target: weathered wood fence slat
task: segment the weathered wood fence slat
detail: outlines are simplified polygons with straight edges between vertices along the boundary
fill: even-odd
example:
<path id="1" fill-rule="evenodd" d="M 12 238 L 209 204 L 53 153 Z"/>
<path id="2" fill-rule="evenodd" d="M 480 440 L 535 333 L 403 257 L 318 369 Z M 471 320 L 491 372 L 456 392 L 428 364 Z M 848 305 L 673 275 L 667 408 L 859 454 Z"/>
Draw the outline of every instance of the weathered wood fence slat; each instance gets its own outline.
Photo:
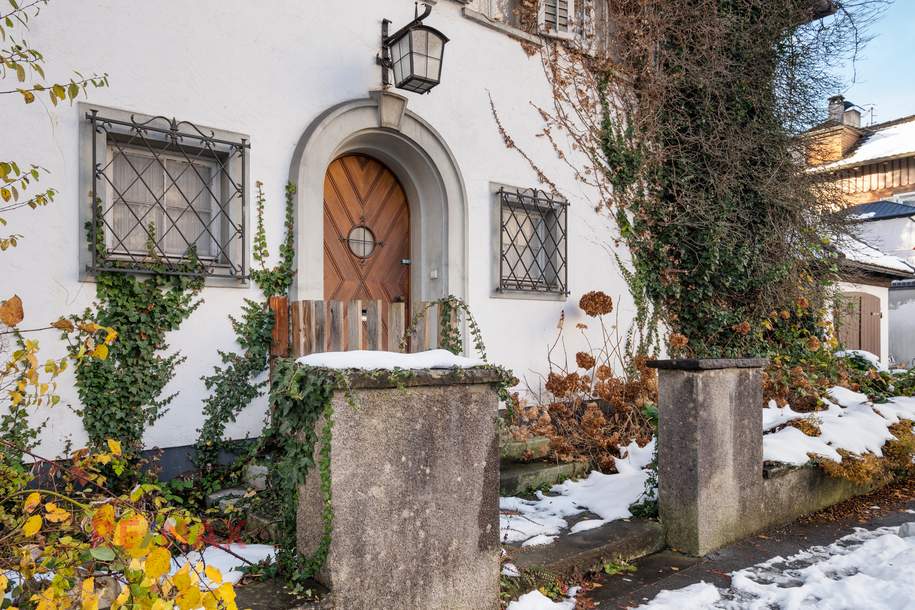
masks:
<path id="1" fill-rule="evenodd" d="M 280 296 L 270 299 L 270 306 L 277 318 L 270 355 L 280 357 L 289 356 L 298 357 L 312 353 L 331 351 L 376 350 L 401 351 L 405 333 L 415 318 L 416 324 L 413 333 L 407 339 L 407 352 L 417 352 L 440 347 L 440 339 L 443 335 L 438 304 L 423 302 L 414 303 L 408 315 L 405 303 L 387 303 L 376 300 L 327 301 L 321 300 L 306 300 L 289 302 Z M 456 315 L 447 323 L 454 325 L 460 323 Z"/>

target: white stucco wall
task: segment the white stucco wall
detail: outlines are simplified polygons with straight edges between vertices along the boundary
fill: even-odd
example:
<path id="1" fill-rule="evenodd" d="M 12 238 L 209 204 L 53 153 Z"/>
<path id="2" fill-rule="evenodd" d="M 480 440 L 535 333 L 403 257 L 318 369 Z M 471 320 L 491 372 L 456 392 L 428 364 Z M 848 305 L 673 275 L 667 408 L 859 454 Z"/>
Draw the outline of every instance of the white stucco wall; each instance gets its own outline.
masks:
<path id="1" fill-rule="evenodd" d="M 889 295 L 889 326 L 891 330 L 889 342 L 890 354 L 890 359 L 897 363 L 908 367 L 915 366 L 915 287 L 906 287 L 902 288 L 891 288 Z"/>
<path id="2" fill-rule="evenodd" d="M 71 70 L 108 72 L 111 87 L 89 92 L 89 102 L 150 115 L 159 114 L 251 136 L 251 179 L 264 181 L 268 198 L 266 224 L 273 252 L 281 237 L 283 194 L 295 145 L 307 126 L 326 109 L 343 101 L 365 97 L 381 83 L 375 62 L 382 18 L 387 17 L 398 27 L 413 17 L 412 0 L 359 0 L 326 4 L 288 0 L 265 3 L 213 0 L 143 2 L 139 0 L 53 0 L 35 20 L 26 38 L 47 56 L 50 79 L 67 79 Z M 542 124 L 530 102 L 547 106 L 549 98 L 539 57 L 527 57 L 517 41 L 462 16 L 460 2 L 440 0 L 427 22 L 449 35 L 442 84 L 426 97 L 409 94 L 409 107 L 440 133 L 456 158 L 468 195 L 467 299 L 481 326 L 491 359 L 537 382 L 536 372 L 546 372 L 546 348 L 553 339 L 559 314 L 565 308 L 570 359 L 580 342 L 574 327 L 581 317 L 575 304 L 582 292 L 599 288 L 619 299 L 621 332 L 627 329 L 633 310 L 609 247 L 612 230 L 606 218 L 593 212 L 590 194 L 576 183 L 546 142 L 533 136 Z M 42 98 L 29 108 L 14 96 L 0 96 L 0 114 L 16 118 L 5 125 L 1 157 L 40 164 L 52 172 L 47 181 L 61 192 L 49 208 L 11 213 L 7 231 L 26 235 L 18 248 L 0 255 L 1 296 L 18 292 L 26 306 L 25 327 L 41 326 L 63 314 L 81 311 L 93 301 L 95 284 L 79 282 L 78 253 L 82 246 L 77 207 L 86 204 L 86 193 L 78 193 L 78 125 L 81 118 L 75 105 L 52 107 Z M 545 168 L 571 202 L 569 218 L 569 300 L 565 302 L 491 298 L 491 182 L 526 187 L 538 186 L 535 175 L 522 158 L 505 147 L 490 112 L 490 93 L 511 136 Z M 166 415 L 146 432 L 147 447 L 193 444 L 201 419 L 201 401 L 206 392 L 200 378 L 218 363 L 217 350 L 235 349 L 228 315 L 239 313 L 243 298 L 257 298 L 255 289 L 205 288 L 202 305 L 170 339 L 170 345 L 188 357 L 164 392 L 181 392 Z M 69 437 L 77 447 L 86 440 L 79 418 L 64 406 L 36 416 L 51 418 L 43 437 L 42 452 L 55 454 Z M 235 438 L 258 434 L 264 413 L 264 400 L 246 410 L 228 432 Z M 41 336 L 42 351 L 49 356 L 63 352 L 54 332 Z M 65 377 L 61 391 L 66 403 L 78 407 L 71 377 Z"/>
<path id="3" fill-rule="evenodd" d="M 896 218 L 878 221 L 864 222 L 857 225 L 858 234 L 860 238 L 870 245 L 881 250 L 886 253 L 896 256 L 911 264 L 915 264 L 915 221 L 911 218 Z"/>
<path id="4" fill-rule="evenodd" d="M 880 301 L 881 320 L 880 321 L 880 337 L 881 353 L 877 354 L 884 366 L 888 366 L 889 362 L 889 347 L 890 343 L 889 330 L 889 289 L 885 287 L 845 282 L 839 282 L 838 287 L 839 291 L 843 293 L 859 292 L 876 296 Z"/>

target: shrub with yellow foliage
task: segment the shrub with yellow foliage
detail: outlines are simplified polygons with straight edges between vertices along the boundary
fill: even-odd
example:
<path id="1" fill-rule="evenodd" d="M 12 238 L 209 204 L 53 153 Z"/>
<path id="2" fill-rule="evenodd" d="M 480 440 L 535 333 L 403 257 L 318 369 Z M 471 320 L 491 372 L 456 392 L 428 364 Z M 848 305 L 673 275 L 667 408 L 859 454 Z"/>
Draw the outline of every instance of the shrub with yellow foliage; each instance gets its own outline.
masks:
<path id="1" fill-rule="evenodd" d="M 142 483 L 126 494 L 114 495 L 105 486 L 105 468 L 113 464 L 124 466 L 125 456 L 118 441 L 110 441 L 106 452 L 93 453 L 81 449 L 64 462 L 50 462 L 35 455 L 37 478 L 8 463 L 0 453 L 0 597 L 9 599 L 10 607 L 25 610 L 96 610 L 101 607 L 164 610 L 177 607 L 182 609 L 235 610 L 235 590 L 215 566 L 185 561 L 179 570 L 173 570 L 174 559 L 203 546 L 204 524 L 192 514 L 170 505 L 164 498 L 158 485 Z"/>

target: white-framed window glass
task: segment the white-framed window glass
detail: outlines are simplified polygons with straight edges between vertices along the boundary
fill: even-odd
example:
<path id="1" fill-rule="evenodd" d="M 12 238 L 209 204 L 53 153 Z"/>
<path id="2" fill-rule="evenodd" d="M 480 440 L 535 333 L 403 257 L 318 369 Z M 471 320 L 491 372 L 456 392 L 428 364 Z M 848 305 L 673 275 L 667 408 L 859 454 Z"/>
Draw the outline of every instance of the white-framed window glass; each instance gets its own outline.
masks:
<path id="1" fill-rule="evenodd" d="M 567 234 L 566 217 L 567 203 L 562 199 L 536 189 L 512 189 L 503 187 L 498 190 L 500 227 L 499 293 L 541 293 L 567 295 Z"/>
<path id="2" fill-rule="evenodd" d="M 110 229 L 105 236 L 106 246 L 111 255 L 145 255 L 151 250 L 172 259 L 180 259 L 189 257 L 191 246 L 201 261 L 216 261 L 225 231 L 220 222 L 217 206 L 221 199 L 219 173 L 216 163 L 203 160 L 189 160 L 173 155 L 124 146 L 108 146 L 108 165 L 111 169 L 112 184 L 105 207 Z"/>

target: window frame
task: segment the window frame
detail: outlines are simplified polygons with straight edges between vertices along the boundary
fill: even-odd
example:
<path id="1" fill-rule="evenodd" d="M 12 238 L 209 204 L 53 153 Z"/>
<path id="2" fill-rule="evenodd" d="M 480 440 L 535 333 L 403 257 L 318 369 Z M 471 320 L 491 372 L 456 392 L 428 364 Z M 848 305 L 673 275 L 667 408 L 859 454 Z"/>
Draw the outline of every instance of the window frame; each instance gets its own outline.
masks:
<path id="1" fill-rule="evenodd" d="M 558 20 L 559 3 L 564 0 L 539 0 L 538 26 L 541 34 L 548 37 L 573 40 L 576 36 L 575 24 L 576 10 L 576 0 L 565 0 L 567 2 L 567 9 L 566 28 L 560 31 Z M 557 14 L 556 29 L 551 29 L 547 23 L 546 16 L 547 3 L 554 2 Z"/>
<path id="2" fill-rule="evenodd" d="M 108 167 L 100 165 L 111 161 L 113 141 L 118 140 L 125 151 L 152 156 L 147 144 L 137 147 L 125 145 L 130 136 L 116 131 L 95 130 L 89 116 L 94 112 L 105 119 L 127 123 L 144 124 L 159 120 L 155 125 L 159 127 L 170 120 L 184 130 L 192 130 L 214 141 L 233 145 L 238 153 L 233 157 L 203 150 L 203 145 L 196 147 L 182 143 L 179 149 L 194 156 L 187 160 L 181 153 L 158 152 L 163 164 L 170 160 L 199 162 L 216 168 L 216 175 L 210 178 L 218 190 L 219 201 L 211 199 L 211 214 L 221 216 L 217 227 L 209 225 L 212 236 L 206 236 L 212 248 L 210 256 L 199 256 L 206 273 L 188 273 L 170 270 L 166 272 L 178 275 L 202 275 L 205 286 L 235 287 L 244 288 L 250 286 L 250 220 L 251 208 L 249 204 L 250 176 L 250 137 L 244 134 L 168 119 L 161 115 L 149 115 L 82 102 L 76 105 L 79 119 L 79 191 L 78 256 L 80 281 L 94 282 L 96 274 L 101 271 L 124 272 L 139 275 L 151 275 L 153 270 L 135 261 L 127 268 L 100 268 L 96 266 L 91 245 L 94 214 L 92 198 L 93 189 L 98 188 L 97 197 L 108 214 L 113 214 L 112 189 L 105 179 L 95 181 L 96 169 L 93 160 L 108 171 Z M 111 251 L 105 258 L 115 263 L 130 257 L 124 250 L 119 253 Z M 187 258 L 166 256 L 165 260 L 176 263 Z M 110 249 L 111 242 L 106 229 L 105 246 Z M 164 191 L 161 205 L 169 208 Z M 114 223 L 105 217 L 112 228 Z M 217 236 L 221 244 L 214 242 Z"/>
<path id="3" fill-rule="evenodd" d="M 569 204 L 563 197 L 551 195 L 539 189 L 516 187 L 504 184 L 490 183 L 493 197 L 492 251 L 493 297 L 504 298 L 565 301 L 570 293 L 568 282 L 569 252 L 568 211 Z M 522 223 L 517 220 L 518 209 L 527 215 L 533 204 L 540 213 L 540 222 L 529 221 L 534 232 L 542 232 L 538 239 L 541 247 L 537 250 L 525 245 L 520 253 L 514 240 L 506 242 L 505 212 L 507 207 L 514 210 L 511 214 L 519 225 L 514 237 L 522 232 Z M 539 280 L 545 288 L 541 289 L 535 288 L 538 280 L 532 280 L 530 289 L 519 285 L 526 278 L 518 278 L 516 273 L 518 264 L 522 265 L 525 277 L 530 275 L 530 268 L 520 261 L 513 266 L 510 273 L 506 275 L 506 257 L 512 249 L 519 259 L 526 254 L 543 259 L 535 264 L 543 277 Z M 512 197 L 533 197 L 536 203 L 527 205 L 506 200 L 505 193 Z M 550 239 L 555 247 L 555 251 L 550 251 L 547 236 L 551 234 Z M 555 274 L 555 278 L 546 277 L 550 270 Z"/>

